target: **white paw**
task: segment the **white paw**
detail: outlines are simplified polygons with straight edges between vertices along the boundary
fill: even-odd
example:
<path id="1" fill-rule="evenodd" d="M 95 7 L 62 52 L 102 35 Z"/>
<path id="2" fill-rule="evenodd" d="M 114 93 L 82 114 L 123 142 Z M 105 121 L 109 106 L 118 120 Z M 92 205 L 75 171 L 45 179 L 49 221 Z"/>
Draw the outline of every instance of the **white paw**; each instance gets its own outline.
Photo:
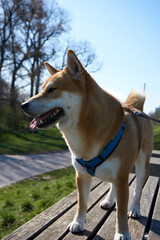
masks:
<path id="1" fill-rule="evenodd" d="M 114 240 L 130 240 L 130 238 L 129 233 L 124 234 L 116 233 L 115 232 Z"/>
<path id="2" fill-rule="evenodd" d="M 139 206 L 135 206 L 130 208 L 128 213 L 128 217 L 133 218 L 139 218 L 141 216 L 140 211 L 140 210 Z"/>
<path id="3" fill-rule="evenodd" d="M 82 223 L 80 223 L 75 220 L 73 220 L 69 225 L 68 227 L 71 232 L 74 233 L 80 232 L 84 231 L 84 224 Z"/>
<path id="4" fill-rule="evenodd" d="M 100 203 L 100 207 L 103 209 L 108 209 L 112 207 L 114 203 L 115 202 L 107 201 L 106 199 L 104 200 Z"/>

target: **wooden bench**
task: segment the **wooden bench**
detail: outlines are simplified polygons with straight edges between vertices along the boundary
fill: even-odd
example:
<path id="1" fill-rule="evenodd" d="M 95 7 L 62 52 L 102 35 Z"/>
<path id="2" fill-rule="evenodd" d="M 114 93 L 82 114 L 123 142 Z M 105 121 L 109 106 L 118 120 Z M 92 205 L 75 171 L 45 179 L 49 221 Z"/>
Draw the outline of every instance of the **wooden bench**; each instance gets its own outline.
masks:
<path id="1" fill-rule="evenodd" d="M 81 234 L 73 234 L 68 231 L 67 226 L 72 220 L 76 211 L 77 200 L 77 191 L 73 192 L 28 222 L 4 238 L 4 240 L 30 240 L 34 239 L 39 240 L 58 240 L 62 239 L 73 240 L 89 239 L 100 240 L 106 239 L 111 240 L 113 239 L 115 230 L 116 213 L 115 204 L 107 211 L 100 208 L 99 204 L 104 198 L 108 192 L 110 187 L 109 183 L 102 182 L 95 178 L 94 177 L 88 205 L 88 211 L 87 222 L 85 226 L 85 231 Z M 138 219 L 129 219 L 129 223 L 130 235 L 132 240 L 138 240 L 143 239 L 156 240 L 160 239 L 160 191 L 159 187 L 160 165 L 160 155 L 156 156 L 151 158 L 151 165 L 149 177 L 144 186 L 141 201 L 141 217 Z M 129 207 L 131 204 L 132 198 L 136 180 L 135 174 L 131 172 L 129 179 L 130 190 Z"/>

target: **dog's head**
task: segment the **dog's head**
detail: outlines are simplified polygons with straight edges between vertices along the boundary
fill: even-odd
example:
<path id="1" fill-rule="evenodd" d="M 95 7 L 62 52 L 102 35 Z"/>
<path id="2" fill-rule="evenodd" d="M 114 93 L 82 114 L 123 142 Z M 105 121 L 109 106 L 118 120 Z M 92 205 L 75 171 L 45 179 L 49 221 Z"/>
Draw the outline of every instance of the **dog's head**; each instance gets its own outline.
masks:
<path id="1" fill-rule="evenodd" d="M 67 56 L 67 65 L 64 70 L 60 71 L 53 67 L 48 63 L 44 63 L 46 67 L 51 75 L 45 82 L 42 87 L 41 92 L 28 100 L 21 105 L 25 113 L 29 116 L 34 117 L 30 125 L 31 129 L 37 128 L 47 128 L 58 123 L 59 125 L 70 126 L 78 121 L 78 116 L 80 109 L 84 88 L 84 84 L 85 70 L 81 63 L 78 59 L 73 51 L 69 49 Z"/>

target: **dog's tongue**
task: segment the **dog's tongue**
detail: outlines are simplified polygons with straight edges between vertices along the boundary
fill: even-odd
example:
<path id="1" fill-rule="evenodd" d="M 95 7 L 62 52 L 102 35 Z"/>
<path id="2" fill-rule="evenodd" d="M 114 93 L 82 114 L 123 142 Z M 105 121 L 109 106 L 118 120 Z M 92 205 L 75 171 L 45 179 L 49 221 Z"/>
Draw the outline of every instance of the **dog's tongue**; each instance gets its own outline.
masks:
<path id="1" fill-rule="evenodd" d="M 31 121 L 30 126 L 30 128 L 33 130 L 36 128 L 40 120 L 40 118 L 35 118 Z"/>
<path id="2" fill-rule="evenodd" d="M 39 117 L 33 119 L 30 124 L 30 128 L 33 130 L 36 128 L 40 121 L 40 120 L 44 120 L 51 114 L 52 114 L 53 111 L 54 113 L 54 109 L 44 114 Z"/>

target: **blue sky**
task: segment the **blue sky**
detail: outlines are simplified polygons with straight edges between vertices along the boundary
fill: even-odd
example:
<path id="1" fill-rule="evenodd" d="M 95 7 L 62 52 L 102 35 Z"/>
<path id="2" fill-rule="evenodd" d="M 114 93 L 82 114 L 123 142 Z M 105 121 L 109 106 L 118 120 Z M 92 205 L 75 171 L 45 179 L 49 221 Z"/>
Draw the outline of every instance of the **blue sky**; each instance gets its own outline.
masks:
<path id="1" fill-rule="evenodd" d="M 72 38 L 78 41 L 82 40 L 86 40 L 91 43 L 97 54 L 99 60 L 103 62 L 102 68 L 99 72 L 92 74 L 92 75 L 99 85 L 122 101 L 124 101 L 133 88 L 143 92 L 144 83 L 146 83 L 146 101 L 144 110 L 148 113 L 155 110 L 156 107 L 160 106 L 160 0 L 82 0 L 78 1 L 74 0 L 58 0 L 59 5 L 65 8 L 69 12 L 71 19 L 71 25 L 72 29 L 70 34 Z"/>

